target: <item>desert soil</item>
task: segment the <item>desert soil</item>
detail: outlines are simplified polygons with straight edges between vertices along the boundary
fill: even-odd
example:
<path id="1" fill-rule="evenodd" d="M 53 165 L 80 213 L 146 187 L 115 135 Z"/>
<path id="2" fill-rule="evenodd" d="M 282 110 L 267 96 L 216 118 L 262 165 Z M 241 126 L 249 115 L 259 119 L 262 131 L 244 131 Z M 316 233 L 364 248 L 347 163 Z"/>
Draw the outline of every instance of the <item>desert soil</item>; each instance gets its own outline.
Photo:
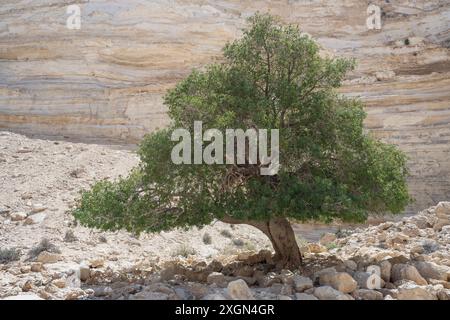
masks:
<path id="1" fill-rule="evenodd" d="M 132 150 L 110 146 L 28 138 L 22 135 L 0 131 L 0 250 L 15 249 L 19 256 L 11 261 L 0 261 L 0 298 L 61 299 L 220 299 L 240 298 L 275 299 L 358 299 L 369 298 L 392 299 L 410 297 L 441 299 L 449 297 L 450 255 L 450 203 L 445 203 L 400 221 L 362 228 L 336 235 L 328 233 L 317 243 L 309 243 L 302 238 L 300 244 L 305 257 L 305 266 L 291 274 L 288 270 L 273 272 L 265 267 L 270 264 L 270 243 L 262 233 L 249 226 L 231 226 L 218 221 L 201 229 L 181 230 L 136 236 L 125 232 L 102 232 L 77 225 L 70 213 L 82 189 L 86 189 L 97 180 L 112 179 L 125 175 L 138 163 L 138 158 Z M 375 290 L 366 287 L 361 278 L 371 264 L 385 268 L 389 264 L 389 275 L 382 275 L 382 288 Z M 31 254 L 33 249 L 39 248 L 41 242 L 41 253 Z M 48 244 L 46 250 L 42 250 L 42 239 Z M 296 231 L 308 230 L 297 225 Z M 391 267 L 396 270 L 391 277 Z"/>

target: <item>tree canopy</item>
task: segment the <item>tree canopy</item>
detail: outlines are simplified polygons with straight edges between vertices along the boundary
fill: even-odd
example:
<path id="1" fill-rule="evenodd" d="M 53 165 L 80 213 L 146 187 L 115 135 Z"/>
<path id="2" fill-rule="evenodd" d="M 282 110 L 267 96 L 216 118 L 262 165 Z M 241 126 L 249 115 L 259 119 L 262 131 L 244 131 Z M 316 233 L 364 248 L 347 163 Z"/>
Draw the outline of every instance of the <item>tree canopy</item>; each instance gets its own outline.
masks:
<path id="1" fill-rule="evenodd" d="M 250 18 L 241 38 L 225 45 L 222 61 L 194 71 L 166 94 L 165 103 L 172 121 L 170 127 L 147 135 L 139 146 L 140 165 L 127 177 L 114 182 L 98 181 L 91 190 L 83 192 L 74 216 L 84 225 L 107 230 L 125 229 L 132 232 L 156 232 L 177 227 L 203 226 L 217 219 L 234 223 L 248 223 L 261 229 L 261 223 L 270 229 L 270 220 L 290 218 L 299 221 L 317 220 L 329 222 L 335 219 L 355 222 L 364 221 L 370 213 L 400 213 L 408 203 L 406 156 L 396 147 L 377 140 L 364 130 L 363 123 L 366 116 L 360 100 L 339 95 L 337 91 L 347 73 L 354 68 L 354 60 L 323 57 L 319 52 L 319 46 L 296 26 L 283 24 L 276 18 L 266 14 L 257 14 Z M 202 121 L 204 130 L 215 128 L 222 131 L 228 128 L 255 129 L 279 129 L 280 170 L 276 176 L 262 176 L 259 172 L 260 164 L 174 164 L 171 160 L 171 150 L 178 143 L 170 139 L 174 129 L 183 128 L 193 131 L 194 121 Z M 271 239 L 277 253 L 276 240 Z"/>

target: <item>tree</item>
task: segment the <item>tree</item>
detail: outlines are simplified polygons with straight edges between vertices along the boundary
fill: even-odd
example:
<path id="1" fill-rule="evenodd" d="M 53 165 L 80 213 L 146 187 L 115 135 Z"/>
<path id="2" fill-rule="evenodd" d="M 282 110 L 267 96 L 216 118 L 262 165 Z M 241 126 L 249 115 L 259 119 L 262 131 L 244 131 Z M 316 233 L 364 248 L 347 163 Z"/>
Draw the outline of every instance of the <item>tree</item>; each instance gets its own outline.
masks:
<path id="1" fill-rule="evenodd" d="M 249 19 L 249 27 L 245 29 L 242 38 L 226 45 L 223 50 L 223 61 L 193 72 L 166 94 L 165 101 L 173 122 L 170 127 L 150 134 L 143 139 L 138 152 L 142 162 L 130 175 L 115 182 L 101 181 L 83 193 L 73 214 L 83 225 L 108 230 L 125 229 L 132 232 L 156 232 L 180 227 L 205 226 L 216 219 L 233 224 L 248 224 L 261 230 L 271 241 L 278 267 L 294 268 L 299 266 L 302 258 L 289 219 L 301 222 L 315 220 L 327 222 L 335 220 L 361 222 L 371 213 L 401 212 L 409 201 L 406 180 L 407 172 L 405 155 L 394 146 L 377 141 L 363 130 L 364 111 L 361 101 L 344 97 L 336 93 L 347 72 L 355 66 L 352 60 L 320 57 L 318 45 L 295 26 L 282 24 L 274 17 L 264 14 L 257 14 Z M 171 160 L 171 150 L 178 143 L 170 140 L 174 128 L 185 128 L 192 132 L 195 120 L 203 122 L 203 129 L 216 128 L 223 131 L 228 128 L 280 129 L 280 170 L 276 176 L 262 176 L 259 172 L 260 164 L 208 164 L 176 165 Z"/>

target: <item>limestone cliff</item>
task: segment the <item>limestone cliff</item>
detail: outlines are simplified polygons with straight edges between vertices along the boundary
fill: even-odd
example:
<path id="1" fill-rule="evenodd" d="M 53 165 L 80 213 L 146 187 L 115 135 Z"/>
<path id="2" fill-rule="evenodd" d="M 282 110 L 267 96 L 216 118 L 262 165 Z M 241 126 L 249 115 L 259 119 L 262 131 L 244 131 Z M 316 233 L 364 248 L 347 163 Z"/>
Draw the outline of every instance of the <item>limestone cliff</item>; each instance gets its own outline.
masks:
<path id="1" fill-rule="evenodd" d="M 410 157 L 410 187 L 416 201 L 414 210 L 450 198 L 450 30 L 450 0 L 409 0 L 373 1 L 351 0 L 147 0 L 32 0 L 2 0 L 0 4 L 0 128 L 31 134 L 65 136 L 85 140 L 99 140 L 135 143 L 147 132 L 166 125 L 168 121 L 162 101 L 165 90 L 187 75 L 192 68 L 199 67 L 218 58 L 224 42 L 238 37 L 247 17 L 258 10 L 279 15 L 287 22 L 299 24 L 303 30 L 314 36 L 325 49 L 336 55 L 356 57 L 359 68 L 350 76 L 342 90 L 345 94 L 361 96 L 367 104 L 367 128 L 385 140 L 399 145 Z M 367 30 L 367 7 L 371 2 L 382 7 L 382 30 Z M 67 6 L 75 2 L 81 7 L 81 30 L 71 30 L 66 27 Z"/>

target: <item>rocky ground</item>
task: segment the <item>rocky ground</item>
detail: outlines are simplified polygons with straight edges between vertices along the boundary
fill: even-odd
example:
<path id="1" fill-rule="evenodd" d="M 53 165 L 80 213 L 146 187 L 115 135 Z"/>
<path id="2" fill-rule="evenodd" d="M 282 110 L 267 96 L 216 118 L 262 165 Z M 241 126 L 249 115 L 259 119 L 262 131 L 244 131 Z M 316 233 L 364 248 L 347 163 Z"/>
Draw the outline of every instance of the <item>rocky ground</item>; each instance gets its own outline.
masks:
<path id="1" fill-rule="evenodd" d="M 76 225 L 69 213 L 81 188 L 86 188 L 97 179 L 112 179 L 125 174 L 139 161 L 133 152 L 114 147 L 32 139 L 7 132 L 0 132 L 0 298 L 7 299 L 281 299 L 285 300 L 348 299 L 435 299 L 446 300 L 450 298 L 450 202 L 446 202 L 396 222 L 385 222 L 375 226 L 324 234 L 318 243 L 298 239 L 304 256 L 304 264 L 298 271 L 273 270 L 271 248 L 264 235 L 257 230 L 246 226 L 232 226 L 217 222 L 200 230 L 175 231 L 137 237 L 124 232 L 99 232 Z"/>

